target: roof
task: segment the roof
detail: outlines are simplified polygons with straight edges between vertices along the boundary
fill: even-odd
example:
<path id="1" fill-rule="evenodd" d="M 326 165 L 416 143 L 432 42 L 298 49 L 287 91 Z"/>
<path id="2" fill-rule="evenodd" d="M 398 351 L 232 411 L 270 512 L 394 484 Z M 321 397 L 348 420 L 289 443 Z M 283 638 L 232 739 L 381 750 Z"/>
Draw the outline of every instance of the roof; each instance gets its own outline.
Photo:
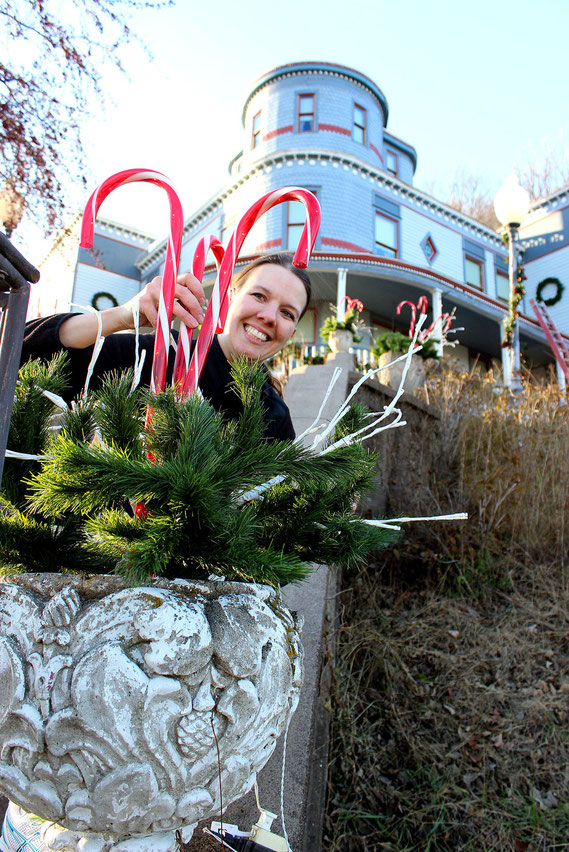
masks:
<path id="1" fill-rule="evenodd" d="M 279 66 L 263 74 L 255 81 L 243 107 L 242 121 L 245 126 L 245 115 L 250 101 L 261 88 L 281 77 L 304 74 L 313 74 L 317 73 L 333 75 L 350 79 L 367 89 L 377 100 L 384 117 L 384 126 L 387 126 L 388 114 L 388 105 L 386 97 L 374 81 L 357 70 L 335 63 L 312 61 L 303 61 Z"/>

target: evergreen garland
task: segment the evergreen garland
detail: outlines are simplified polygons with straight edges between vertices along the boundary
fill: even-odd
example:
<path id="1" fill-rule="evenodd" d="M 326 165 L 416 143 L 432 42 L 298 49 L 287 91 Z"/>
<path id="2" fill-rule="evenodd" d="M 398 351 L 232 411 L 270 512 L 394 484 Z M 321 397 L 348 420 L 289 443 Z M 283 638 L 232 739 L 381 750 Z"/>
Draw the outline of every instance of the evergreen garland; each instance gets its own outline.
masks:
<path id="1" fill-rule="evenodd" d="M 515 327 L 519 317 L 519 304 L 526 295 L 525 282 L 527 279 L 523 265 L 519 262 L 516 267 L 516 279 L 514 283 L 513 292 L 510 296 L 509 308 L 509 312 L 504 324 L 504 336 L 501 344 L 502 348 L 511 348 L 513 345 L 513 339 Z M 509 233 L 503 234 L 503 240 L 506 245 L 509 245 Z"/>
<path id="2" fill-rule="evenodd" d="M 27 464 L 13 460 L 0 507 L 0 564 L 7 570 L 47 570 L 114 571 L 134 583 L 146 583 L 152 576 L 207 579 L 212 573 L 230 579 L 279 585 L 304 579 L 314 562 L 353 566 L 394 539 L 394 532 L 366 524 L 350 510 L 355 499 L 373 484 L 377 458 L 357 444 L 340 447 L 322 456 L 290 441 L 268 441 L 263 437 L 264 411 L 260 392 L 267 375 L 261 368 L 239 361 L 232 368 L 234 388 L 244 408 L 240 419 L 228 422 L 196 393 L 179 403 L 172 388 L 153 396 L 145 389 L 131 390 L 132 372 L 108 376 L 100 388 L 65 413 L 60 433 L 52 435 L 44 428 L 32 451 L 45 453 L 50 457 L 27 468 L 24 486 L 14 487 L 16 467 Z M 16 402 L 9 448 L 19 449 L 16 438 L 22 436 L 22 395 Z M 364 422 L 365 411 L 354 405 L 341 428 L 345 434 Z M 34 416 L 47 422 L 52 412 L 39 394 Z M 51 381 L 62 366 L 61 360 L 45 368 L 44 380 Z M 275 483 L 254 500 L 246 493 L 274 479 Z M 146 406 L 152 407 L 152 421 L 145 432 Z M 39 384 L 38 367 L 30 368 L 34 385 Z M 131 510 L 136 503 L 145 507 L 141 518 Z"/>

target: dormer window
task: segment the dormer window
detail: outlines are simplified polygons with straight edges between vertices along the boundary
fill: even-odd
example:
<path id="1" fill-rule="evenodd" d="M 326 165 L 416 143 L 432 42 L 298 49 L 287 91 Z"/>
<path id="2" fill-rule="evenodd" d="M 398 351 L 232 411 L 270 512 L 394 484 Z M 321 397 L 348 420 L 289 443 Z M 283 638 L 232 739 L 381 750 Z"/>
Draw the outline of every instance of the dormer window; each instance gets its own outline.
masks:
<path id="1" fill-rule="evenodd" d="M 352 139 L 357 142 L 366 145 L 366 110 L 362 107 L 354 103 Z"/>
<path id="2" fill-rule="evenodd" d="M 260 134 L 261 114 L 261 110 L 253 117 L 252 128 L 252 142 L 251 146 L 253 150 L 259 145 L 260 141 Z"/>
<path id="3" fill-rule="evenodd" d="M 310 132 L 315 130 L 315 94 L 302 94 L 298 96 L 298 132 Z"/>
<path id="4" fill-rule="evenodd" d="M 398 159 L 396 153 L 390 150 L 387 150 L 385 163 L 387 172 L 397 177 L 398 169 Z"/>

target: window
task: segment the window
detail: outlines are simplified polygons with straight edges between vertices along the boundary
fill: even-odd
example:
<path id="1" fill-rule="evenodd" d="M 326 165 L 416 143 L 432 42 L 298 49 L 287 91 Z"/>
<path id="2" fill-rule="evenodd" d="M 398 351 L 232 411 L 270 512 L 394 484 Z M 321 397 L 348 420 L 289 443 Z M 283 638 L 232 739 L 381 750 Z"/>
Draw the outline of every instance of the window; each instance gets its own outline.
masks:
<path id="1" fill-rule="evenodd" d="M 353 128 L 352 137 L 355 141 L 365 145 L 366 143 L 366 110 L 358 105 L 354 103 L 353 124 Z"/>
<path id="2" fill-rule="evenodd" d="M 398 159 L 396 154 L 392 151 L 388 150 L 386 153 L 386 171 L 392 175 L 396 176 L 398 172 Z"/>
<path id="3" fill-rule="evenodd" d="M 376 211 L 375 220 L 375 243 L 376 253 L 386 257 L 391 257 L 396 258 L 398 255 L 398 221 Z"/>
<path id="4" fill-rule="evenodd" d="M 315 127 L 315 98 L 314 94 L 303 94 L 298 96 L 298 132 L 307 132 L 314 131 Z"/>
<path id="5" fill-rule="evenodd" d="M 252 149 L 254 149 L 259 145 L 260 141 L 260 132 L 261 114 L 261 110 L 253 117 L 252 128 Z"/>
<path id="6" fill-rule="evenodd" d="M 501 271 L 497 271 L 496 276 L 496 293 L 498 298 L 507 302 L 509 302 L 510 295 L 509 292 L 509 277 L 506 273 Z"/>
<path id="7" fill-rule="evenodd" d="M 436 246 L 433 239 L 429 233 L 420 244 L 422 248 L 426 258 L 431 265 L 435 258 L 438 253 Z"/>
<path id="8" fill-rule="evenodd" d="M 465 255 L 465 280 L 467 284 L 478 289 L 483 290 L 484 288 L 484 266 L 481 260 Z"/>
<path id="9" fill-rule="evenodd" d="M 287 229 L 286 246 L 288 251 L 294 252 L 298 246 L 304 226 L 306 215 L 306 209 L 303 203 L 298 201 L 289 201 L 287 204 Z M 316 195 L 314 188 L 309 190 Z"/>

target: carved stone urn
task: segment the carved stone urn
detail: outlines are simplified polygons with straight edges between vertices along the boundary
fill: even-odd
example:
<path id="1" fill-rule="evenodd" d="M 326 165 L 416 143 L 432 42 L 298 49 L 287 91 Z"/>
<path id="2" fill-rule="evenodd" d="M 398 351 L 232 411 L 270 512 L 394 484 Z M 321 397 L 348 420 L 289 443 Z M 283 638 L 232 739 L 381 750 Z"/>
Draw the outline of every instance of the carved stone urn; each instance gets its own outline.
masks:
<path id="1" fill-rule="evenodd" d="M 198 821 L 216 816 L 224 806 L 244 795 L 253 785 L 258 771 L 265 765 L 297 705 L 301 682 L 301 649 L 295 617 L 279 603 L 276 592 L 268 586 L 221 582 L 157 581 L 145 587 L 126 587 L 118 577 L 46 574 L 10 575 L 0 585 L 0 787 L 16 808 L 41 817 L 41 840 L 47 849 L 92 852 L 162 852 L 175 849 L 177 829 L 187 843 Z"/>
<path id="2" fill-rule="evenodd" d="M 379 358 L 378 366 L 385 368 L 376 374 L 379 382 L 387 385 L 395 389 L 399 388 L 404 368 L 405 362 L 401 360 L 391 365 L 393 361 L 396 361 L 403 354 L 390 351 L 381 354 Z M 412 355 L 409 369 L 406 376 L 404 390 L 410 393 L 425 383 L 425 369 L 424 360 L 418 355 Z"/>
<path id="3" fill-rule="evenodd" d="M 347 329 L 336 329 L 330 333 L 328 340 L 328 344 L 332 352 L 336 353 L 339 352 L 349 352 L 350 349 L 353 343 L 353 335 L 351 331 Z"/>

